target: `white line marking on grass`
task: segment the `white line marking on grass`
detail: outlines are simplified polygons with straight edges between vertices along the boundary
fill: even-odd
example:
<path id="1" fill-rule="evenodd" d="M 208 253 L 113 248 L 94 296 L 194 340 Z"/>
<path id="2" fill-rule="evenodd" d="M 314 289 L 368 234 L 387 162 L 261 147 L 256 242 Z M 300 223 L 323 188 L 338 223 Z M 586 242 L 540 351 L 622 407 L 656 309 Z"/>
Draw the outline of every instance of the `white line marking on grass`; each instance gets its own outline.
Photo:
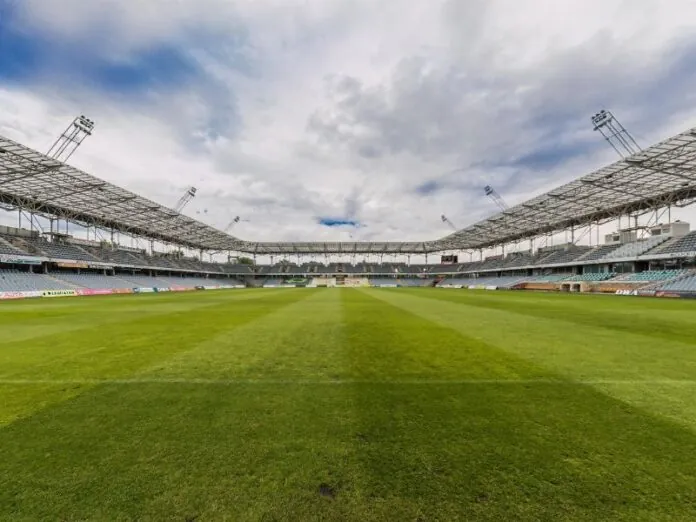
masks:
<path id="1" fill-rule="evenodd" d="M 372 385 L 532 385 L 536 384 L 545 385 L 549 384 L 554 385 L 668 385 L 691 386 L 696 385 L 696 380 L 680 380 L 676 379 L 654 380 L 615 380 L 609 379 L 587 380 L 537 379 L 469 379 L 437 380 L 433 379 L 377 380 L 344 379 L 330 380 L 288 379 L 215 379 L 193 378 L 145 378 L 65 379 L 20 379 L 0 378 L 0 385 L 88 385 L 111 384 L 119 385 L 160 384 L 209 385 L 320 385 L 357 385 L 361 384 Z"/>

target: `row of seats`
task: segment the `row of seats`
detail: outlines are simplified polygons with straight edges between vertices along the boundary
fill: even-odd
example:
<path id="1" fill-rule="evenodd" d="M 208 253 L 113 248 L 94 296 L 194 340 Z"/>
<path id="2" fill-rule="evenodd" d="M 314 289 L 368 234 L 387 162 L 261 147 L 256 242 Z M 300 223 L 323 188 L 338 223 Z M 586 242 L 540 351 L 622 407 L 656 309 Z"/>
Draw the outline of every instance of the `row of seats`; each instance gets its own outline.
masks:
<path id="1" fill-rule="evenodd" d="M 35 274 L 13 270 L 0 270 L 0 292 L 23 292 L 49 290 L 67 290 L 75 288 L 67 283 L 50 277 L 43 274 Z"/>
<path id="2" fill-rule="evenodd" d="M 569 276 L 564 280 L 575 282 L 599 282 L 608 280 L 613 278 L 616 274 L 612 272 L 602 272 L 600 273 L 588 273 L 570 276 Z"/>
<path id="3" fill-rule="evenodd" d="M 696 254 L 696 232 L 692 232 L 677 240 L 668 242 L 664 247 L 656 250 L 655 253 L 664 254 L 688 253 L 692 254 Z"/>
<path id="4" fill-rule="evenodd" d="M 692 292 L 696 292 L 696 274 L 686 277 L 682 278 L 672 282 L 670 282 L 660 287 L 659 290 L 670 291 Z"/>
<path id="5" fill-rule="evenodd" d="M 602 259 L 611 254 L 614 250 L 618 249 L 622 245 L 618 244 L 613 244 L 611 245 L 604 245 L 597 247 L 584 255 L 578 258 L 578 260 L 583 262 L 588 261 L 594 261 Z"/>
<path id="6" fill-rule="evenodd" d="M 616 281 L 627 282 L 647 282 L 672 280 L 688 272 L 682 270 L 655 270 L 629 274 L 619 275 L 610 272 L 600 273 L 591 273 L 575 275 L 561 274 L 522 276 L 506 276 L 487 278 L 447 278 L 439 284 L 444 285 L 460 285 L 468 286 L 472 285 L 481 286 L 513 286 L 520 283 L 561 282 L 565 281 L 572 282 L 601 282 L 616 278 Z"/>
<path id="7" fill-rule="evenodd" d="M 377 277 L 375 278 L 369 278 L 369 282 L 370 284 L 375 286 L 384 285 L 395 285 L 399 284 L 399 280 L 395 278 L 381 278 Z"/>
<path id="8" fill-rule="evenodd" d="M 399 285 L 403 286 L 412 287 L 425 287 L 432 286 L 434 280 L 430 279 L 416 278 L 402 278 L 397 281 L 399 281 Z"/>
<path id="9" fill-rule="evenodd" d="M 550 275 L 540 275 L 528 276 L 530 277 L 524 281 L 526 282 L 558 282 L 566 280 L 569 278 L 569 274 L 554 274 Z"/>
<path id="10" fill-rule="evenodd" d="M 604 258 L 608 260 L 626 258 L 634 258 L 643 254 L 648 251 L 665 242 L 669 238 L 665 236 L 654 236 L 647 239 L 633 242 L 621 245 L 620 247 L 608 253 Z"/>
<path id="11" fill-rule="evenodd" d="M 570 263 L 575 261 L 579 258 L 587 253 L 591 249 L 588 247 L 576 247 L 569 250 L 558 250 L 551 253 L 550 254 L 539 259 L 536 264 L 549 264 L 547 265 L 555 264 Z"/>
<path id="12" fill-rule="evenodd" d="M 527 277 L 521 276 L 502 276 L 500 277 L 463 278 L 447 278 L 440 282 L 438 286 L 454 285 L 471 286 L 478 286 L 483 287 L 490 286 L 494 286 L 498 288 L 511 288 L 516 285 L 525 281 Z"/>
<path id="13" fill-rule="evenodd" d="M 66 290 L 83 288 L 92 289 L 121 289 L 139 287 L 187 287 L 244 284 L 234 279 L 226 279 L 179 277 L 164 277 L 140 276 L 125 274 L 110 276 L 99 274 L 80 274 L 63 272 L 44 274 L 24 272 L 16 270 L 0 270 L 0 291 L 4 292 L 19 291 Z"/>
<path id="14" fill-rule="evenodd" d="M 1 237 L 0 238 L 0 254 L 17 255 L 21 255 L 26 254 L 15 247 L 9 242 Z"/>
<path id="15" fill-rule="evenodd" d="M 628 274 L 619 277 L 616 279 L 625 282 L 639 282 L 664 281 L 674 279 L 688 272 L 681 270 L 649 270 L 651 271 L 646 271 Z"/>
<path id="16" fill-rule="evenodd" d="M 35 249 L 35 251 L 51 258 L 75 261 L 97 262 L 100 260 L 78 247 L 73 245 L 47 241 L 41 238 L 21 238 L 21 242 Z"/>

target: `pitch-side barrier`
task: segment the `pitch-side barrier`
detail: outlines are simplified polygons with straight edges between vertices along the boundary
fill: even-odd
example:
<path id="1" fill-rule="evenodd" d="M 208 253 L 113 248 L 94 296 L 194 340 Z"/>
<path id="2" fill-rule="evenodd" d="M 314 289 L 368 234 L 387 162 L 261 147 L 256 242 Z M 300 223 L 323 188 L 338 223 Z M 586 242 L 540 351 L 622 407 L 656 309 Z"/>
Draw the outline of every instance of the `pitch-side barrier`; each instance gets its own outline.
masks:
<path id="1" fill-rule="evenodd" d="M 177 292 L 202 291 L 228 289 L 233 289 L 246 288 L 241 285 L 216 285 L 214 286 L 180 287 L 179 286 L 167 287 L 140 287 L 117 289 L 85 289 L 63 290 L 23 291 L 0 292 L 0 300 L 11 300 L 41 298 L 52 298 L 103 295 L 126 294 Z"/>

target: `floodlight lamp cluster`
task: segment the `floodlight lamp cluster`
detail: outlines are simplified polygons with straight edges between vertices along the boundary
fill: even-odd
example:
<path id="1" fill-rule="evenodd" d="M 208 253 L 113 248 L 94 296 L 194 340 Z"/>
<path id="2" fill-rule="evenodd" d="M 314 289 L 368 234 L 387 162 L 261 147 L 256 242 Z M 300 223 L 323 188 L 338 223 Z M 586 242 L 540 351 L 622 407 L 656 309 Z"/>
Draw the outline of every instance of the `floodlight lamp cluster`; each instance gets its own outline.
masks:
<path id="1" fill-rule="evenodd" d="M 93 120 L 87 118 L 83 115 L 80 115 L 76 120 L 74 124 L 81 130 L 88 134 L 91 134 L 95 124 Z"/>
<path id="2" fill-rule="evenodd" d="M 591 120 L 594 126 L 595 131 L 599 129 L 605 125 L 613 119 L 613 114 L 609 111 L 601 110 L 593 116 L 592 116 Z"/>

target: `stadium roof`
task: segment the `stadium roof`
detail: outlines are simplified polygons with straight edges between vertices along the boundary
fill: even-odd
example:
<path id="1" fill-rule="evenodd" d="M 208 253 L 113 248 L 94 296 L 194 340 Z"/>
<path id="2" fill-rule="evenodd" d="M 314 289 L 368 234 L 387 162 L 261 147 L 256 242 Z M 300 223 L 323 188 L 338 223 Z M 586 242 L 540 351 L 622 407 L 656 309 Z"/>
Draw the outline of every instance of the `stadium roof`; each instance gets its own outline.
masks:
<path id="1" fill-rule="evenodd" d="M 0 202 L 15 208 L 22 208 L 48 217 L 52 216 L 108 230 L 112 229 L 170 243 L 208 250 L 233 250 L 240 240 L 203 223 L 74 168 L 8 139 L 0 136 Z"/>
<path id="2" fill-rule="evenodd" d="M 663 208 L 669 205 L 686 204 L 696 198 L 696 129 L 690 129 L 640 152 L 596 171 L 449 235 L 437 243 L 461 250 L 485 248 L 599 222 L 603 222 L 635 212 Z"/>
<path id="3" fill-rule="evenodd" d="M 348 254 L 422 254 L 436 252 L 443 250 L 437 246 L 436 242 L 378 242 L 246 242 L 244 251 L 249 253 L 274 255 L 283 254 Z"/>
<path id="4" fill-rule="evenodd" d="M 362 254 L 366 253 L 407 254 L 485 248 L 608 220 L 633 212 L 662 208 L 668 205 L 685 204 L 696 198 L 696 129 L 691 129 L 636 154 L 435 241 L 417 242 L 261 242 L 245 241 L 60 162 L 6 138 L 0 136 L 0 203 L 46 216 L 59 218 L 197 249 L 216 251 L 233 251 L 260 254 L 320 254 L 327 253 Z"/>

